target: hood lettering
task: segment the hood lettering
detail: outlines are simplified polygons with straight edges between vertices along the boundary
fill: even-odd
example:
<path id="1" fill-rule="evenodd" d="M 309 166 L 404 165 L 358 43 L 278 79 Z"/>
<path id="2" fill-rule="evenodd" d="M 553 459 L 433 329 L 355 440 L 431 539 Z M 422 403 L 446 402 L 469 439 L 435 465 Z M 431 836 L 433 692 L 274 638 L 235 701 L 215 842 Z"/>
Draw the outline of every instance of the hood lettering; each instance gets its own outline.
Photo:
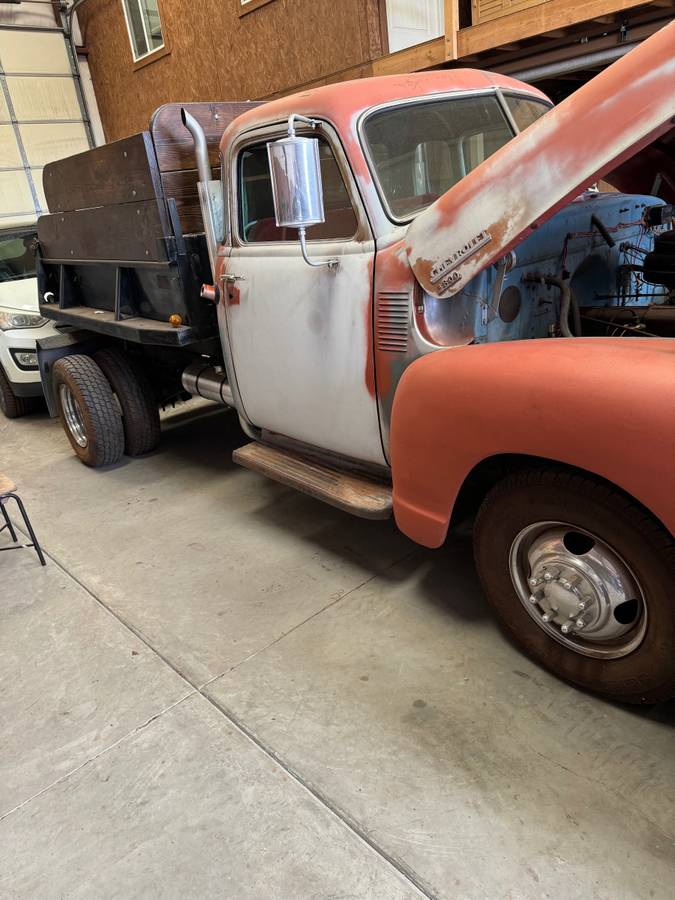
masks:
<path id="1" fill-rule="evenodd" d="M 444 260 L 433 265 L 430 271 L 430 281 L 433 285 L 443 279 L 445 284 L 448 280 L 446 276 L 450 272 L 492 240 L 491 234 L 487 231 L 483 230 L 459 249 L 455 251 L 448 257 Z M 455 283 L 460 278 L 454 278 L 449 283 Z"/>

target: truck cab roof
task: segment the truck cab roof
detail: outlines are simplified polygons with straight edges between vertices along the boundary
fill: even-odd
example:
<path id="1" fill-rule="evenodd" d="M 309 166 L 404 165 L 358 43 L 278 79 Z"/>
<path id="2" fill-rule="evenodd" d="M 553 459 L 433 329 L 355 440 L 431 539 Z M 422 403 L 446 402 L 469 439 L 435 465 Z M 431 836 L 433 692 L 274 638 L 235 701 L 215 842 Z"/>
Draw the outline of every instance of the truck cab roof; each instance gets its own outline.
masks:
<path id="1" fill-rule="evenodd" d="M 227 148 L 234 137 L 246 131 L 283 121 L 292 113 L 323 118 L 334 124 L 345 138 L 352 134 L 353 125 L 364 112 L 379 105 L 456 92 L 480 92 L 500 89 L 506 92 L 517 92 L 550 103 L 549 98 L 535 87 L 505 75 L 467 68 L 445 70 L 368 78 L 326 85 L 282 97 L 253 108 L 235 119 L 226 130 L 221 141 L 221 150 Z"/>

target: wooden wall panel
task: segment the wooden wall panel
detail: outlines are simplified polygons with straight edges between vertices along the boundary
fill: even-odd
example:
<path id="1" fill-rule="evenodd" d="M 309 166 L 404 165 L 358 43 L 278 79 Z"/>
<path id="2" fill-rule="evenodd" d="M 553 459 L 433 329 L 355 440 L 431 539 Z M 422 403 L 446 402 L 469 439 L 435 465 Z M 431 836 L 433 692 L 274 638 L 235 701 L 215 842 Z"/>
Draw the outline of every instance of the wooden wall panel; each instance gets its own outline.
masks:
<path id="1" fill-rule="evenodd" d="M 106 137 L 110 141 L 147 128 L 150 116 L 158 106 L 170 102 L 256 99 L 285 91 L 295 85 L 319 80 L 327 74 L 366 63 L 383 51 L 378 16 L 379 0 L 274 0 L 240 18 L 237 0 L 201 0 L 191 3 L 180 0 L 159 0 L 162 25 L 169 52 L 146 64 L 134 66 L 120 0 L 99 0 L 82 5 L 79 15 Z"/>

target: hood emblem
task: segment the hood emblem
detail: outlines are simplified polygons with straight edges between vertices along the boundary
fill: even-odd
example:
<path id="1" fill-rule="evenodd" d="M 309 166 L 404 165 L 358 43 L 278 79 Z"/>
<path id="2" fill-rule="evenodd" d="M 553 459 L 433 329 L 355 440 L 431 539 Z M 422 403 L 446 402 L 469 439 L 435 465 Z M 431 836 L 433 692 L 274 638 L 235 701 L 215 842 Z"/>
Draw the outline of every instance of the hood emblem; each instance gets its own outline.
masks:
<path id="1" fill-rule="evenodd" d="M 489 231 L 483 230 L 458 249 L 449 255 L 446 259 L 433 265 L 430 271 L 430 283 L 435 284 L 443 279 L 443 289 L 451 284 L 455 283 L 462 277 L 456 272 L 453 278 L 448 278 L 448 273 L 452 272 L 458 265 L 471 256 L 493 239 Z"/>

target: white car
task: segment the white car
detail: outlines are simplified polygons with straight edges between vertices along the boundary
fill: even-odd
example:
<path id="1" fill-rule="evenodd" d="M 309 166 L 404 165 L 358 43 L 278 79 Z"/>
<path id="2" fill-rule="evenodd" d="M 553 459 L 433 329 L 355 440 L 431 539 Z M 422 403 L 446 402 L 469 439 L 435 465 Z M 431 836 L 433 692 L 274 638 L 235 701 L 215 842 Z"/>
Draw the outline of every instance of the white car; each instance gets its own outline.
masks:
<path id="1" fill-rule="evenodd" d="M 34 407 L 37 398 L 41 398 L 43 394 L 36 352 L 36 340 L 56 333 L 53 324 L 39 314 L 34 245 L 37 236 L 33 230 L 0 231 L 0 409 L 9 419 L 23 415 Z"/>

